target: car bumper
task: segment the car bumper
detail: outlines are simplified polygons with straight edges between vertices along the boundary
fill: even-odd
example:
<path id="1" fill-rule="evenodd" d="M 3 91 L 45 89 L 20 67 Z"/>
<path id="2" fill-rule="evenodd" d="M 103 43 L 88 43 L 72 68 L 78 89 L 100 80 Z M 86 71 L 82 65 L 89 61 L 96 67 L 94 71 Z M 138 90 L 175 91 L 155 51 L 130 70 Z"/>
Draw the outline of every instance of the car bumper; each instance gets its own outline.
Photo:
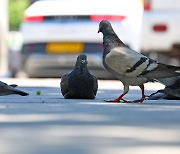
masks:
<path id="1" fill-rule="evenodd" d="M 78 55 L 76 54 L 66 54 L 62 55 L 31 55 L 29 56 L 24 64 L 24 68 L 26 72 L 29 77 L 60 77 L 65 73 L 72 71 L 75 65 L 76 60 Z M 99 78 L 112 79 L 115 77 L 105 70 L 102 64 L 102 55 L 100 54 L 96 55 L 90 54 L 88 56 L 87 54 L 88 60 L 88 68 L 90 72 L 91 73 L 97 77 Z"/>

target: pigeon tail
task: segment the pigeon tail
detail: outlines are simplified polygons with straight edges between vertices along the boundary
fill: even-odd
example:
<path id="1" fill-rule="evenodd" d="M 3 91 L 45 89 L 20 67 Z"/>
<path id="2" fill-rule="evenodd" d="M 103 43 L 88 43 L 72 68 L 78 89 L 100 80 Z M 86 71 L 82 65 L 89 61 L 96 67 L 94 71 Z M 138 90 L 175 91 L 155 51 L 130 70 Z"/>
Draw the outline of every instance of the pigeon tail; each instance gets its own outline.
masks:
<path id="1" fill-rule="evenodd" d="M 30 94 L 22 91 L 17 91 L 16 94 L 18 94 L 22 96 L 26 96 Z"/>
<path id="2" fill-rule="evenodd" d="M 8 85 L 14 88 L 18 86 L 19 85 L 14 84 L 10 84 L 12 85 Z"/>
<path id="3" fill-rule="evenodd" d="M 176 66 L 167 65 L 159 63 L 158 62 L 158 66 L 155 69 L 147 71 L 147 70 L 142 72 L 140 75 L 145 77 L 149 79 L 153 79 L 152 78 L 158 81 L 166 86 L 170 86 L 173 85 L 175 87 L 180 87 L 180 67 Z"/>

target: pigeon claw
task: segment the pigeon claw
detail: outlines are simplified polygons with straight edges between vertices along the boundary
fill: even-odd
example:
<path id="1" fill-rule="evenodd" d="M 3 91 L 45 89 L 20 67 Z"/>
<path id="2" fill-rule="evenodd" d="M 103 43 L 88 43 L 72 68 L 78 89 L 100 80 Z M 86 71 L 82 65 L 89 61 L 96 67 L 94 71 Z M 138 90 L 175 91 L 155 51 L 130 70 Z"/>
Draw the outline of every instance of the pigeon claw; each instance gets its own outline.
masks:
<path id="1" fill-rule="evenodd" d="M 144 93 L 144 86 L 141 87 L 140 85 L 140 87 L 142 91 L 142 98 L 138 100 L 135 100 L 132 102 L 137 103 L 141 103 L 145 100 L 146 96 Z"/>
<path id="2" fill-rule="evenodd" d="M 127 93 L 124 93 L 122 94 L 117 98 L 113 100 L 109 100 L 105 102 L 107 102 L 120 103 L 120 100 L 123 100 L 123 103 L 126 103 L 127 101 L 123 99 L 123 96 Z"/>
<path id="3" fill-rule="evenodd" d="M 142 103 L 145 99 L 145 97 L 142 97 L 142 98 L 138 100 L 134 100 L 133 103 Z"/>

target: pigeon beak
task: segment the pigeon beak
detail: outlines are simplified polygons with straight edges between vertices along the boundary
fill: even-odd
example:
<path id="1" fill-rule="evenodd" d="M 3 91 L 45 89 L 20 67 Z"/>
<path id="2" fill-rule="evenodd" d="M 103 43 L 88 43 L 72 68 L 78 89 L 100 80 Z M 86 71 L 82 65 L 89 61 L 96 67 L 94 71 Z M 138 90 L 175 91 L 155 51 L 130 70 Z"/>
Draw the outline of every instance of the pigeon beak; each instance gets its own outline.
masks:
<path id="1" fill-rule="evenodd" d="M 83 64 L 87 64 L 87 61 L 85 60 L 81 60 L 82 65 Z"/>
<path id="2" fill-rule="evenodd" d="M 98 33 L 101 32 L 102 32 L 102 26 L 99 26 Z"/>
<path id="3" fill-rule="evenodd" d="M 99 27 L 98 32 L 98 33 L 101 32 L 101 27 Z"/>

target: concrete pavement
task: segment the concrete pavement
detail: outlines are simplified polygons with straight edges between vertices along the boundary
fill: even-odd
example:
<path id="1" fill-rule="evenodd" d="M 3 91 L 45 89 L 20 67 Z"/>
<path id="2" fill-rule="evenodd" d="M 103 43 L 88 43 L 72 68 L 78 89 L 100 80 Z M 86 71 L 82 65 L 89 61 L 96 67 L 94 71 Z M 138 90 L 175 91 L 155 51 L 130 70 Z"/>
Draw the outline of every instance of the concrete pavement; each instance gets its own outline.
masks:
<path id="1" fill-rule="evenodd" d="M 65 100 L 60 93 L 59 83 L 59 79 L 1 79 L 1 81 L 11 84 L 14 83 L 20 85 L 19 89 L 23 90 L 30 93 L 28 97 L 23 97 L 16 95 L 0 97 L 0 154 L 37 154 L 41 153 L 46 154 L 118 154 L 139 154 L 143 153 L 150 154 L 165 153 L 180 154 L 180 101 L 162 100 L 152 101 L 147 99 L 143 104 L 119 103 L 107 103 L 102 100 L 107 99 L 111 99 L 117 97 L 122 91 L 122 86 L 120 81 L 99 81 L 99 88 L 96 100 Z M 129 100 L 133 100 L 140 97 L 140 91 L 138 87 L 131 87 L 129 94 L 125 98 Z M 147 95 L 163 87 L 161 84 L 145 84 Z M 36 95 L 36 90 L 41 90 L 41 95 Z"/>

